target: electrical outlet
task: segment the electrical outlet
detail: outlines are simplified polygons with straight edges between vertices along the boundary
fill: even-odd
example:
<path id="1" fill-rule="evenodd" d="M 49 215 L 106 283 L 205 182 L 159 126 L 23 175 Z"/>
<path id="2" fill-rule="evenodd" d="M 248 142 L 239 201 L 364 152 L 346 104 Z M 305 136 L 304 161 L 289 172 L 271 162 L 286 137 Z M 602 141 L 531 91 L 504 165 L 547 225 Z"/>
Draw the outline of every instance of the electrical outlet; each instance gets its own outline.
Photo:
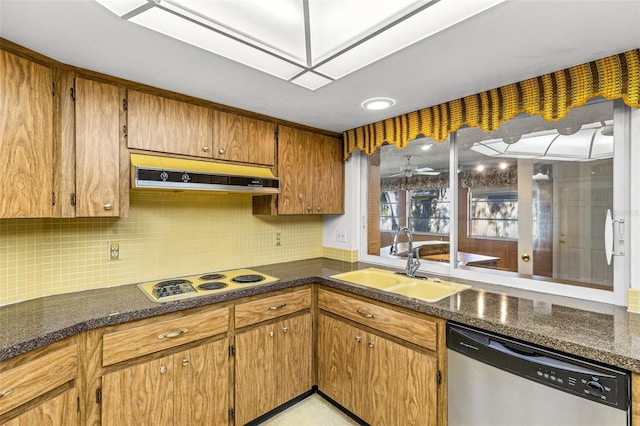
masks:
<path id="1" fill-rule="evenodd" d="M 276 232 L 275 235 L 275 246 L 281 246 L 281 234 L 280 232 Z"/>
<path id="2" fill-rule="evenodd" d="M 337 242 L 345 242 L 347 241 L 346 236 L 346 230 L 338 230 L 340 231 L 336 231 L 336 238 Z"/>
<path id="3" fill-rule="evenodd" d="M 114 241 L 109 243 L 108 250 L 108 260 L 112 261 L 117 260 L 121 260 L 121 245 L 120 241 Z"/>

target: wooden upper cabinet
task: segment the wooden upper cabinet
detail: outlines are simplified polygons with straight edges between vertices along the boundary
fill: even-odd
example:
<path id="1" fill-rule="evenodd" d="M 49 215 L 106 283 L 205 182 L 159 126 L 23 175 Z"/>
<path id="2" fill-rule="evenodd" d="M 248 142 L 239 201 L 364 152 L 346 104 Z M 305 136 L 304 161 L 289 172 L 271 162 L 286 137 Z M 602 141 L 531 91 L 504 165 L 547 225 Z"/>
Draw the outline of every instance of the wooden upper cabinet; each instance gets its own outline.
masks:
<path id="1" fill-rule="evenodd" d="M 225 160 L 272 166 L 275 164 L 275 125 L 272 123 L 221 111 L 214 111 L 213 159 Z"/>
<path id="2" fill-rule="evenodd" d="M 0 51 L 0 120 L 0 162 L 2 169 L 0 176 L 0 185 L 2 189 L 0 200 L 0 218 L 21 218 L 48 217 L 52 215 L 53 193 L 53 76 L 50 68 L 20 57 L 5 51 Z"/>
<path id="3" fill-rule="evenodd" d="M 283 126 L 279 126 L 278 135 L 278 167 L 281 180 L 281 193 L 278 197 L 277 214 L 344 214 L 344 165 L 342 159 L 342 145 L 340 140 L 329 136 Z"/>
<path id="4" fill-rule="evenodd" d="M 134 90 L 128 90 L 127 119 L 128 148 L 208 158 L 212 157 L 213 120 L 212 115 L 212 110 L 200 106 Z"/>
<path id="5" fill-rule="evenodd" d="M 119 144 L 120 128 L 119 124 L 120 110 L 119 88 L 114 85 L 102 83 L 77 77 L 75 84 L 76 112 L 75 116 L 76 144 L 76 216 L 82 217 L 111 216 L 118 216 L 120 203 L 119 192 L 120 165 L 119 158 Z"/>

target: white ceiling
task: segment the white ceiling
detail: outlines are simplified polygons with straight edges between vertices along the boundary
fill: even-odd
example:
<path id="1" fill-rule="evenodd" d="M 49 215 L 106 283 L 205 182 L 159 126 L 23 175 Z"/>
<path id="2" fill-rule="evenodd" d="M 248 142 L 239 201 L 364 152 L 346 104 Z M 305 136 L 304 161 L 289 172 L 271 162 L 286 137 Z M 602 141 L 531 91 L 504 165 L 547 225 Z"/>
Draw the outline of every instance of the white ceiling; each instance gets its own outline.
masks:
<path id="1" fill-rule="evenodd" d="M 511 0 L 344 77 L 316 91 L 312 91 L 120 19 L 92 0 L 0 0 L 0 36 L 65 63 L 235 107 L 323 129 L 337 132 L 511 83 L 640 47 L 640 0 L 600 0 L 596 1 L 558 0 Z M 386 111 L 366 111 L 360 105 L 364 99 L 378 96 L 392 97 L 398 102 Z"/>

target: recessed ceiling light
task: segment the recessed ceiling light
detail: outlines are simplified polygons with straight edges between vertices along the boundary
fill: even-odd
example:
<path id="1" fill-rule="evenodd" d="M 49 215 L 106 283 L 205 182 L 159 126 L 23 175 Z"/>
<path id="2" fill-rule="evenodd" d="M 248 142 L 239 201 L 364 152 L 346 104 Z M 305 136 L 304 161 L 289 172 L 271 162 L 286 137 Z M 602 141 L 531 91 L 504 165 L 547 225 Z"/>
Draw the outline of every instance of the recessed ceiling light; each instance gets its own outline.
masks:
<path id="1" fill-rule="evenodd" d="M 504 162 L 502 162 L 499 164 L 499 168 L 502 170 L 506 170 L 508 168 L 508 164 Z"/>
<path id="2" fill-rule="evenodd" d="M 482 164 L 480 164 L 476 166 L 476 171 L 481 172 L 483 172 L 485 170 L 485 166 Z"/>
<path id="3" fill-rule="evenodd" d="M 361 104 L 363 108 L 371 110 L 382 110 L 390 107 L 395 104 L 395 100 L 390 98 L 380 97 L 376 97 L 378 98 L 373 98 L 366 100 Z"/>

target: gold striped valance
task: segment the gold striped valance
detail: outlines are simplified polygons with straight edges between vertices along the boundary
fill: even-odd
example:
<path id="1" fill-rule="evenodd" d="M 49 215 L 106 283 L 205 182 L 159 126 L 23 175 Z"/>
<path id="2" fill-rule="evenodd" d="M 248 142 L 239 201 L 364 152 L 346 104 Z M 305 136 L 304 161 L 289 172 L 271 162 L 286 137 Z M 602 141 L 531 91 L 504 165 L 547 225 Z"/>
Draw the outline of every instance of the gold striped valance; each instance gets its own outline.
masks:
<path id="1" fill-rule="evenodd" d="M 570 109 L 583 105 L 592 97 L 600 96 L 610 99 L 623 99 L 628 106 L 640 107 L 640 48 L 630 51 L 502 87 L 405 114 L 343 132 L 345 161 L 357 148 L 371 156 L 385 142 L 403 148 L 420 134 L 438 141 L 444 141 L 450 133 L 456 131 L 463 125 L 480 128 L 486 132 L 493 132 L 504 122 L 523 112 L 540 116 L 549 121 L 556 121 L 564 118 Z"/>

